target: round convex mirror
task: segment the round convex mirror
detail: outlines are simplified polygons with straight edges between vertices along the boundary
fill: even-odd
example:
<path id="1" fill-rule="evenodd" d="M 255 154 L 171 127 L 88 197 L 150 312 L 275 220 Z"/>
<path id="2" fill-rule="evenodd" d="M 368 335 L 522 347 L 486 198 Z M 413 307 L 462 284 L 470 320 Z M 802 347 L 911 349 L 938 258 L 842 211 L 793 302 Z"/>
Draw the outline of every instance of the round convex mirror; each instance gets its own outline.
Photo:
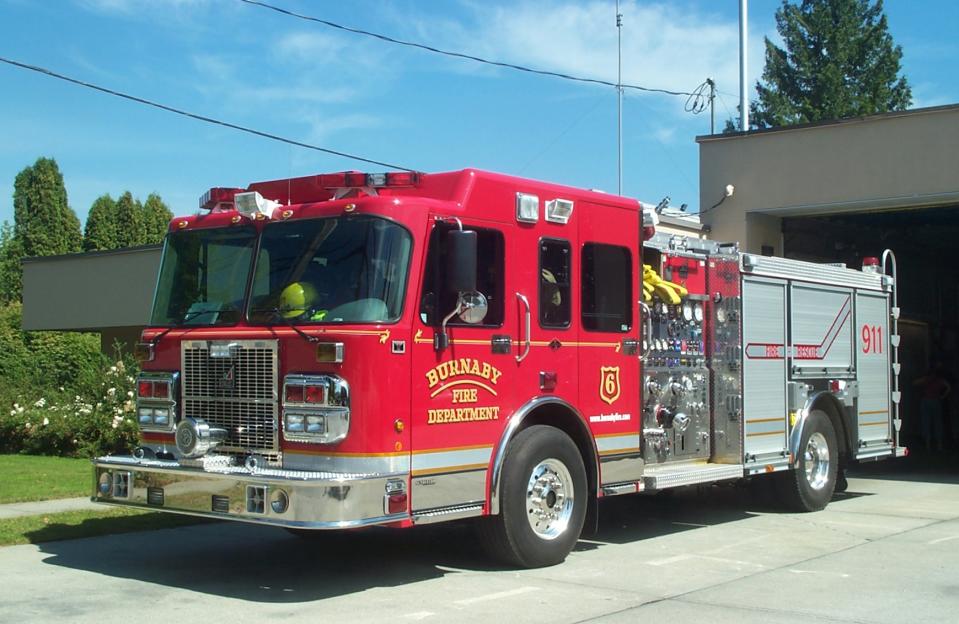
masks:
<path id="1" fill-rule="evenodd" d="M 488 303 L 487 299 L 481 292 L 475 291 L 460 293 L 461 310 L 458 317 L 464 322 L 470 324 L 480 324 L 485 318 L 488 311 Z"/>

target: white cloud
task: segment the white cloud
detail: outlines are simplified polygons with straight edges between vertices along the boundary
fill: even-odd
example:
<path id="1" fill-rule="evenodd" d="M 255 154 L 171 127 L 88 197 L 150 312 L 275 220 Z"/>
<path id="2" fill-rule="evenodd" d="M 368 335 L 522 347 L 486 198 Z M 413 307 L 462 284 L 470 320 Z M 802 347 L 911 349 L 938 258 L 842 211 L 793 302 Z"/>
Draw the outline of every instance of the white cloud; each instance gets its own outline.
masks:
<path id="1" fill-rule="evenodd" d="M 525 0 L 510 6 L 470 5 L 475 21 L 469 24 L 423 18 L 409 21 L 416 41 L 428 41 L 446 49 L 462 51 L 489 59 L 523 65 L 545 70 L 615 82 L 617 75 L 617 30 L 615 26 L 615 4 L 609 0 L 536 2 Z M 624 0 L 620 10 L 623 15 L 622 44 L 623 83 L 648 87 L 689 92 L 709 77 L 714 78 L 718 88 L 728 94 L 738 94 L 739 58 L 738 22 L 735 17 L 697 11 L 686 4 Z M 761 73 L 763 60 L 763 33 L 752 31 L 749 42 L 749 90 L 752 97 L 753 86 Z M 479 66 L 471 61 L 450 59 L 450 64 L 465 72 L 479 71 Z M 681 109 L 684 100 L 677 98 L 675 108 Z"/>
<path id="2" fill-rule="evenodd" d="M 194 55 L 193 64 L 202 78 L 197 87 L 200 92 L 221 99 L 225 99 L 238 108 L 246 108 L 252 104 L 274 104 L 278 102 L 316 104 L 339 103 L 347 101 L 355 96 L 355 90 L 347 86 L 326 84 L 321 80 L 314 80 L 307 76 L 297 76 L 284 83 L 282 77 L 275 77 L 268 82 L 252 83 L 244 79 L 238 62 L 222 56 L 210 55 Z"/>
<path id="3" fill-rule="evenodd" d="M 339 115 L 331 115 L 314 111 L 312 112 L 303 112 L 300 116 L 303 122 L 307 123 L 309 128 L 308 135 L 308 142 L 323 144 L 327 142 L 332 136 L 358 130 L 368 130 L 382 125 L 382 120 L 378 117 L 372 115 L 360 113 L 351 113 Z"/>
<path id="4" fill-rule="evenodd" d="M 453 35 L 448 47 L 467 46 L 479 56 L 615 82 L 617 73 L 617 30 L 615 26 L 615 5 L 611 2 L 532 2 L 528 0 L 518 5 L 493 7 L 485 5 L 475 7 L 476 24 L 470 33 L 445 25 L 436 33 L 421 24 L 418 28 L 427 37 L 443 36 L 444 32 Z M 620 6 L 623 16 L 623 82 L 687 92 L 710 76 L 719 81 L 735 81 L 738 71 L 738 25 L 709 15 L 698 15 L 665 3 L 649 4 L 628 0 Z"/>

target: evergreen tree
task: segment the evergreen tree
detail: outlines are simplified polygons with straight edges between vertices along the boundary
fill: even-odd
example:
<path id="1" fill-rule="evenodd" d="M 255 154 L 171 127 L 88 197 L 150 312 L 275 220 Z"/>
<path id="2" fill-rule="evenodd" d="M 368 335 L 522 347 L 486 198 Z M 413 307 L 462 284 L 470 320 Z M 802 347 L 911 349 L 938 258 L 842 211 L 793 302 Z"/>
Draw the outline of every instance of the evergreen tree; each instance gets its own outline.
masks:
<path id="1" fill-rule="evenodd" d="M 84 232 L 83 249 L 87 251 L 110 250 L 118 247 L 117 218 L 117 207 L 116 203 L 109 194 L 104 194 L 95 200 L 87 216 Z"/>
<path id="2" fill-rule="evenodd" d="M 26 256 L 42 256 L 78 252 L 81 248 L 80 221 L 68 204 L 62 175 L 55 160 L 41 157 L 34 164 L 23 169 L 16 177 L 14 185 L 14 216 L 15 222 L 13 234 L 19 243 L 22 254 Z"/>
<path id="3" fill-rule="evenodd" d="M 162 200 L 158 194 L 151 193 L 148 197 L 143 206 L 144 218 L 144 243 L 149 244 L 160 243 L 166 234 L 170 222 L 173 217 L 173 213 Z"/>
<path id="4" fill-rule="evenodd" d="M 761 82 L 756 85 L 759 99 L 751 105 L 751 121 L 758 127 L 779 126 L 866 115 L 883 112 L 906 109 L 912 102 L 911 90 L 905 77 L 900 76 L 901 47 L 893 44 L 881 0 L 872 3 L 868 0 L 784 0 L 776 14 L 777 29 L 785 44 L 785 50 L 766 39 L 765 65 Z"/>
<path id="5" fill-rule="evenodd" d="M 14 235 L 14 228 L 10 223 L 5 221 L 0 229 L 0 304 L 6 305 L 20 300 L 22 289 L 22 279 L 21 260 L 24 255 L 19 242 Z"/>
<path id="6" fill-rule="evenodd" d="M 143 208 L 139 201 L 134 199 L 131 193 L 127 191 L 118 198 L 115 211 L 116 247 L 130 247 L 143 244 L 145 240 L 145 235 L 143 219 Z"/>

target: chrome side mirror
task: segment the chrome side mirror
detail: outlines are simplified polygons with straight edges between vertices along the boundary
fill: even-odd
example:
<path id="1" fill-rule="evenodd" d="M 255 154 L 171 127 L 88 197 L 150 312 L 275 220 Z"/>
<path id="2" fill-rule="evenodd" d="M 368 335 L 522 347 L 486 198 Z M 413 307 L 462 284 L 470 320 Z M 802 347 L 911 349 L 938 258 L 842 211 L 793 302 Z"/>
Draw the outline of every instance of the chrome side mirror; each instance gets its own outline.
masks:
<path id="1" fill-rule="evenodd" d="M 479 291 L 460 292 L 458 307 L 459 311 L 458 316 L 464 323 L 473 324 L 479 324 L 484 320 L 488 312 L 488 302 L 486 297 Z"/>

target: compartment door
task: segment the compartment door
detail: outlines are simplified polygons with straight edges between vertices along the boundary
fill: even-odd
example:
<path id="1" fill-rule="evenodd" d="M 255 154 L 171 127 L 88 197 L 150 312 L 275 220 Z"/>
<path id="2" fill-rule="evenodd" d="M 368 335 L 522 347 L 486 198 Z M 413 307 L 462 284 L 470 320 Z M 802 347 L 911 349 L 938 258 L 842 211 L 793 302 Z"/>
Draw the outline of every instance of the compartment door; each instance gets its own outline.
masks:
<path id="1" fill-rule="evenodd" d="M 743 410 L 745 463 L 759 462 L 772 457 L 780 458 L 787 444 L 786 364 L 786 282 L 746 278 L 743 284 L 743 340 L 744 348 L 743 371 Z"/>
<path id="2" fill-rule="evenodd" d="M 892 446 L 890 391 L 890 351 L 888 298 L 883 295 L 859 292 L 856 296 L 856 322 L 857 344 L 856 352 L 859 386 L 858 415 L 858 439 L 863 445 L 861 450 Z"/>
<path id="3" fill-rule="evenodd" d="M 838 377 L 843 378 L 852 376 L 855 366 L 852 330 L 852 290 L 807 285 L 793 284 L 791 288 L 791 345 L 790 354 L 796 377 Z"/>

